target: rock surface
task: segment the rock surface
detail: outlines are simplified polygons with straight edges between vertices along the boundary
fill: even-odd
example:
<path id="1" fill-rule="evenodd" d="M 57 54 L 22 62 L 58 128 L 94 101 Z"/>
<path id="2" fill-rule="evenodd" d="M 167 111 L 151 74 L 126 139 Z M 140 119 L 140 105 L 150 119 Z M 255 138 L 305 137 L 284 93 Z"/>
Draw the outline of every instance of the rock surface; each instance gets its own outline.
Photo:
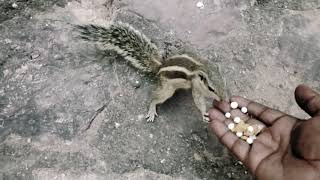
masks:
<path id="1" fill-rule="evenodd" d="M 99 0 L 11 1 L 0 0 L 0 179 L 172 179 L 252 179 L 244 167 L 234 159 L 209 131 L 207 125 L 201 122 L 201 118 L 192 101 L 190 93 L 182 91 L 159 108 L 159 116 L 155 123 L 146 123 L 144 119 L 154 82 L 148 78 L 138 73 L 120 58 L 112 53 L 105 54 L 100 52 L 95 45 L 79 41 L 72 30 L 72 25 L 86 23 L 107 24 L 112 20 L 121 20 L 132 24 L 147 35 L 166 53 L 185 43 L 194 48 L 203 56 L 219 67 L 230 93 L 243 95 L 302 118 L 306 116 L 295 103 L 293 93 L 295 86 L 304 82 L 320 91 L 320 0 L 286 0 L 282 1 L 244 0 L 203 0 L 203 8 L 198 8 L 195 0 L 164 0 L 160 1 L 148 0 L 128 0 L 116 1 Z"/>

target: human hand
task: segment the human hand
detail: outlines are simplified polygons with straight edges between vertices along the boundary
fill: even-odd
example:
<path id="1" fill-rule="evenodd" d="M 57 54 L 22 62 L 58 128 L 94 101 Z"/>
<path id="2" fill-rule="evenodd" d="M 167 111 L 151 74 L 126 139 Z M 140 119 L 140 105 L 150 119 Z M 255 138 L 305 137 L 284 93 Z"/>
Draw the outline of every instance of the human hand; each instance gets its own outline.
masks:
<path id="1" fill-rule="evenodd" d="M 295 94 L 297 103 L 304 110 L 313 117 L 306 121 L 298 119 L 282 112 L 272 109 L 260 104 L 241 97 L 234 97 L 230 100 L 238 103 L 240 107 L 247 107 L 249 116 L 242 113 L 239 109 L 231 110 L 229 103 L 224 101 L 215 103 L 214 108 L 209 111 L 210 120 L 212 121 L 210 125 L 212 130 L 223 144 L 244 164 L 257 179 L 262 180 L 282 180 L 286 179 L 295 180 L 299 180 L 320 179 L 320 95 L 303 85 L 297 87 Z M 252 145 L 251 145 L 239 138 L 226 127 L 232 121 L 223 116 L 227 112 L 231 112 L 232 117 L 238 116 L 249 124 L 262 124 L 264 128 Z"/>

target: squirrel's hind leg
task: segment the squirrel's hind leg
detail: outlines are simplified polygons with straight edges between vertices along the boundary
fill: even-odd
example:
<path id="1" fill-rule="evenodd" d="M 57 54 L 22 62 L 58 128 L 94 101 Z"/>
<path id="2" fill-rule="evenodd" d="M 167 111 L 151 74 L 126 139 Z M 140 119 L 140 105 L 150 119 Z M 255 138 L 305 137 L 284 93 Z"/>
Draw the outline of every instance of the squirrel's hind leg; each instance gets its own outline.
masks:
<path id="1" fill-rule="evenodd" d="M 161 86 L 160 86 L 153 92 L 152 97 L 152 99 L 149 109 L 147 116 L 146 114 L 147 122 L 153 122 L 155 118 L 155 116 L 158 116 L 156 110 L 156 106 L 159 104 L 161 104 L 171 97 L 173 96 L 174 92 L 178 89 L 187 89 L 191 87 L 191 83 L 187 80 L 178 78 L 180 79 L 161 79 Z"/>

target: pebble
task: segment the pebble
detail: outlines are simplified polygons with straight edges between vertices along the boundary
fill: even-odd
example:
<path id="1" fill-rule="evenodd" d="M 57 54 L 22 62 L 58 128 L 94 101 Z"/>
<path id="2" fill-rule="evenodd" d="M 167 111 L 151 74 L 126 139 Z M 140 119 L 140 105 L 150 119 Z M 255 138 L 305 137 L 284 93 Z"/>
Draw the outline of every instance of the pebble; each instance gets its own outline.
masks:
<path id="1" fill-rule="evenodd" d="M 197 161 L 201 161 L 202 159 L 202 158 L 198 153 L 194 153 L 194 159 Z"/>
<path id="2" fill-rule="evenodd" d="M 15 3 L 13 3 L 12 6 L 12 8 L 16 8 L 14 9 L 18 8 L 18 5 Z"/>
<path id="3" fill-rule="evenodd" d="M 66 139 L 65 144 L 69 146 L 70 145 L 72 144 L 72 141 L 68 140 L 67 141 Z"/>
<path id="4" fill-rule="evenodd" d="M 231 173 L 227 173 L 228 178 L 231 178 L 232 176 L 232 174 Z"/>
<path id="5" fill-rule="evenodd" d="M 36 59 L 41 55 L 37 52 L 32 52 L 31 56 L 30 54 L 31 59 Z"/>
<path id="6" fill-rule="evenodd" d="M 246 113 L 248 112 L 248 109 L 246 107 L 242 107 L 241 110 L 241 112 Z"/>
<path id="7" fill-rule="evenodd" d="M 141 85 L 141 81 L 137 80 L 134 78 L 130 78 L 129 81 L 131 85 L 135 88 L 139 88 Z"/>
<path id="8" fill-rule="evenodd" d="M 157 152 L 153 149 L 152 149 L 149 151 L 153 154 L 155 154 Z"/>
<path id="9" fill-rule="evenodd" d="M 138 120 L 140 120 L 140 121 L 145 119 L 145 115 L 141 114 L 139 115 L 138 116 Z"/>
<path id="10" fill-rule="evenodd" d="M 227 112 L 225 115 L 226 118 L 230 118 L 231 117 L 231 113 Z"/>
<path id="11" fill-rule="evenodd" d="M 63 58 L 63 56 L 59 54 L 55 54 L 57 55 L 54 55 L 54 59 L 57 60 L 62 60 Z"/>
<path id="12" fill-rule="evenodd" d="M 238 124 L 238 123 L 242 122 L 241 121 L 240 117 L 235 117 L 234 120 L 234 122 Z"/>
<path id="13" fill-rule="evenodd" d="M 134 80 L 133 87 L 138 88 L 141 86 L 141 85 L 140 81 L 136 80 L 135 82 Z"/>
<path id="14" fill-rule="evenodd" d="M 205 7 L 203 2 L 202 1 L 198 1 L 200 2 L 197 2 L 196 6 L 200 9 L 204 9 L 204 7 Z"/>
<path id="15" fill-rule="evenodd" d="M 19 50 L 20 48 L 21 47 L 15 44 L 14 44 L 10 46 L 10 49 L 13 50 Z"/>
<path id="16" fill-rule="evenodd" d="M 9 39 L 6 39 L 4 40 L 5 44 L 11 44 L 13 42 Z"/>
<path id="17" fill-rule="evenodd" d="M 120 123 L 115 122 L 115 128 L 119 128 L 120 127 Z"/>
<path id="18" fill-rule="evenodd" d="M 238 103 L 236 102 L 232 102 L 230 105 L 232 109 L 234 109 L 238 108 Z"/>

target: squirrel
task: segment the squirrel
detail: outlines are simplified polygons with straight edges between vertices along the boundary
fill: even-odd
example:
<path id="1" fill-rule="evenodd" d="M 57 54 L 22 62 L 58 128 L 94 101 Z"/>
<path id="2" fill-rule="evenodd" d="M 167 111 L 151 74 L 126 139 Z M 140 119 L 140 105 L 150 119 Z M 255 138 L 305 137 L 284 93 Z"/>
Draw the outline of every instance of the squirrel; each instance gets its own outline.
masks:
<path id="1" fill-rule="evenodd" d="M 175 91 L 179 89 L 191 89 L 195 105 L 201 112 L 203 121 L 209 122 L 205 98 L 209 97 L 218 100 L 222 98 L 216 90 L 210 78 L 211 74 L 206 65 L 201 62 L 200 58 L 195 58 L 188 54 L 179 54 L 171 56 L 165 59 L 162 59 L 160 52 L 155 44 L 141 32 L 135 29 L 129 24 L 121 22 L 112 22 L 108 27 L 90 24 L 86 25 L 76 25 L 75 27 L 78 32 L 81 39 L 102 44 L 104 49 L 114 51 L 126 60 L 139 71 L 150 74 L 159 80 L 158 86 L 152 94 L 152 98 L 147 115 L 146 116 L 147 122 L 153 122 L 156 116 L 158 116 L 156 109 L 157 105 L 161 104 L 174 95 Z"/>

